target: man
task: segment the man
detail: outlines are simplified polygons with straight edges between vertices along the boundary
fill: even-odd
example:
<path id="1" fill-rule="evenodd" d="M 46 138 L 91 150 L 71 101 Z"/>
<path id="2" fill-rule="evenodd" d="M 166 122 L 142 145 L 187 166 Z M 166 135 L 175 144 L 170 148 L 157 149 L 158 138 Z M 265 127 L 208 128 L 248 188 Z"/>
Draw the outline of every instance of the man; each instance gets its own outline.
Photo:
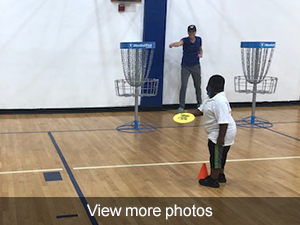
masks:
<path id="1" fill-rule="evenodd" d="M 227 155 L 231 146 L 233 145 L 236 134 L 236 125 L 234 120 L 231 115 L 231 109 L 228 101 L 225 95 L 224 91 L 225 79 L 220 75 L 213 75 L 209 80 L 207 87 L 207 93 L 208 97 L 198 109 L 198 110 L 193 113 L 196 116 L 204 116 L 203 121 L 205 130 L 208 136 L 208 147 L 210 155 L 211 175 L 199 180 L 200 185 L 202 185 L 215 188 L 219 188 L 219 183 L 226 183 L 226 178 L 224 172 L 224 168 L 226 163 Z"/>
<path id="2" fill-rule="evenodd" d="M 188 28 L 188 37 L 183 38 L 178 42 L 171 43 L 169 46 L 170 48 L 183 46 L 183 54 L 181 66 L 181 86 L 179 100 L 180 104 L 177 112 L 182 113 L 185 107 L 186 92 L 188 80 L 191 73 L 193 79 L 194 85 L 196 91 L 197 105 L 199 107 L 202 101 L 201 98 L 201 73 L 200 62 L 199 58 L 203 58 L 202 41 L 201 37 L 196 36 L 196 26 L 191 24 Z"/>

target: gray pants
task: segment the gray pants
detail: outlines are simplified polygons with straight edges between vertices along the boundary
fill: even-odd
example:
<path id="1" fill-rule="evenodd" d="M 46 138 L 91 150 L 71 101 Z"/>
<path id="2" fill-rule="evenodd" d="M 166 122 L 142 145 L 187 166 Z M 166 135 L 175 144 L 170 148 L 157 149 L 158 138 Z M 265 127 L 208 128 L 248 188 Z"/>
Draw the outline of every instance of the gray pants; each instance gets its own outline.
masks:
<path id="1" fill-rule="evenodd" d="M 201 69 L 200 65 L 196 65 L 194 66 L 181 66 L 181 86 L 179 99 L 180 105 L 180 107 L 184 108 L 185 106 L 186 91 L 189 77 L 191 73 L 193 79 L 194 85 L 196 92 L 197 103 L 199 106 L 202 102 L 201 95 Z"/>

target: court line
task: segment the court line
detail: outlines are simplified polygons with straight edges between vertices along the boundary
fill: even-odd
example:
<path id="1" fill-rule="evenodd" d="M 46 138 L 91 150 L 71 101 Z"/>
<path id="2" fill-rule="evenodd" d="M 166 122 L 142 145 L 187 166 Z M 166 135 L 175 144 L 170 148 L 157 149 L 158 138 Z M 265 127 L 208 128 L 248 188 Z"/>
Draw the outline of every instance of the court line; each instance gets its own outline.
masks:
<path id="1" fill-rule="evenodd" d="M 270 131 L 274 133 L 276 133 L 283 136 L 293 139 L 297 141 L 300 141 L 300 139 L 297 138 L 283 133 L 272 129 L 268 127 L 260 126 L 259 124 L 255 124 L 255 126 L 259 127 L 257 128 L 262 128 Z"/>
<path id="2" fill-rule="evenodd" d="M 95 129 L 79 130 L 63 130 L 53 131 L 49 130 L 43 131 L 26 131 L 22 132 L 24 131 L 8 132 L 0 132 L 0 135 L 4 135 L 17 134 L 36 134 L 47 133 L 52 132 L 50 133 L 67 132 L 84 132 L 101 131 L 112 131 L 116 130 L 116 128 L 112 129 L 114 128 L 104 128 L 102 129 Z"/>
<path id="3" fill-rule="evenodd" d="M 65 218 L 78 217 L 78 214 L 71 214 L 69 215 L 61 215 L 57 216 L 58 219 Z"/>
<path id="4" fill-rule="evenodd" d="M 105 166 L 82 167 L 74 167 L 73 170 L 83 170 L 102 169 L 123 168 L 138 167 L 143 167 L 160 166 L 179 165 L 198 164 L 203 163 L 207 163 L 210 161 L 187 161 L 183 162 L 172 162 L 160 163 L 140 164 L 117 165 Z M 300 159 L 300 156 L 290 156 L 286 157 L 277 157 L 261 158 L 241 159 L 229 159 L 225 162 L 242 162 L 261 161 L 279 160 L 294 159 Z"/>
<path id="5" fill-rule="evenodd" d="M 31 173 L 46 172 L 62 171 L 64 169 L 60 168 L 56 168 L 58 169 L 45 169 L 35 170 L 31 170 L 15 171 L 8 171 L 0 172 L 0 175 L 11 174 L 16 174 Z"/>
<path id="6" fill-rule="evenodd" d="M 51 132 L 48 132 L 48 134 L 59 156 L 66 170 L 73 185 L 77 193 L 88 216 L 92 224 L 93 225 L 98 225 L 98 223 L 94 217 L 90 215 L 89 210 L 87 206 L 87 201 L 83 194 L 83 193 L 79 186 L 64 156 L 55 139 Z"/>
<path id="7" fill-rule="evenodd" d="M 47 133 L 50 131 L 14 131 L 16 132 L 12 131 L 14 132 L 0 132 L 0 135 L 4 135 L 19 134 L 36 134 L 43 133 Z"/>
<path id="8" fill-rule="evenodd" d="M 97 129 L 93 129 L 71 130 L 56 130 L 36 131 L 25 131 L 7 132 L 0 132 L 0 135 L 4 135 L 21 134 L 33 134 L 50 133 L 48 132 L 55 133 L 59 133 L 84 132 L 104 131 L 116 131 L 116 128 L 102 128 Z M 199 127 L 203 127 L 203 124 L 199 125 L 195 125 L 187 126 L 189 125 L 181 126 L 175 126 L 177 125 L 171 126 L 156 126 L 156 128 L 161 129 L 180 128 L 190 128 Z M 290 121 L 286 121 L 288 122 L 275 122 L 272 124 L 283 124 L 296 123 L 300 123 L 300 121 L 296 121 L 292 122 Z"/>
<path id="9" fill-rule="evenodd" d="M 33 134 L 50 133 L 48 132 L 55 133 L 63 133 L 80 132 L 86 132 L 103 131 L 115 131 L 118 129 L 114 128 L 98 128 L 100 129 L 96 129 L 76 130 L 59 130 L 55 131 L 51 130 L 47 131 L 27 131 L 21 132 L 23 131 L 17 132 L 0 132 L 0 135 L 20 134 Z M 156 128 L 160 129 L 177 128 L 186 128 L 197 127 L 201 127 L 204 125 L 195 125 L 191 126 L 174 126 L 156 127 Z"/>
<path id="10" fill-rule="evenodd" d="M 283 136 L 290 138 L 295 140 L 300 141 L 300 139 L 297 138 L 286 134 L 280 132 L 272 129 L 270 128 L 265 128 L 265 129 L 270 131 L 274 133 L 276 133 Z"/>
<path id="11" fill-rule="evenodd" d="M 278 121 L 280 122 L 272 122 L 272 124 L 283 124 L 296 123 L 300 123 L 300 121 L 290 121 L 282 122 Z"/>

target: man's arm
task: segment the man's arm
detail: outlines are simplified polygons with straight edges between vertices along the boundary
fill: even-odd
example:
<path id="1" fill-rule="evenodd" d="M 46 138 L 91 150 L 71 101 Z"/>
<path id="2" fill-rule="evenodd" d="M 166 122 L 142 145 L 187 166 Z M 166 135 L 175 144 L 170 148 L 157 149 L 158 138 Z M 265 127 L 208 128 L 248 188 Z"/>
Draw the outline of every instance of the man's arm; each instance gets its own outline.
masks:
<path id="1" fill-rule="evenodd" d="M 219 124 L 219 135 L 217 141 L 217 145 L 219 146 L 223 146 L 225 141 L 226 131 L 227 133 L 228 124 Z"/>
<path id="2" fill-rule="evenodd" d="M 201 58 L 203 57 L 203 51 L 202 46 L 200 46 L 199 51 L 198 57 Z"/>
<path id="3" fill-rule="evenodd" d="M 179 47 L 183 45 L 184 44 L 183 40 L 178 41 L 180 42 L 175 42 L 170 44 L 169 46 L 170 48 L 175 47 Z"/>

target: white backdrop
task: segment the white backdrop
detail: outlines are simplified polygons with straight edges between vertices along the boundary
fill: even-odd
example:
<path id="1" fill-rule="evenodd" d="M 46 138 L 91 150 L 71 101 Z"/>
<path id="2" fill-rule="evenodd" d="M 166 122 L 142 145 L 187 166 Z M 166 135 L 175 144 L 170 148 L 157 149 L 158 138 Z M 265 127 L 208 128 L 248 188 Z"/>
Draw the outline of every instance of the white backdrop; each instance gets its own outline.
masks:
<path id="1" fill-rule="evenodd" d="M 183 37 L 187 36 L 186 30 L 188 25 L 195 24 L 198 30 L 197 35 L 201 36 L 203 40 L 204 57 L 201 61 L 202 69 L 202 93 L 204 98 L 206 93 L 205 89 L 208 79 L 212 74 L 219 73 L 223 75 L 226 79 L 226 93 L 230 102 L 251 102 L 251 95 L 241 94 L 234 92 L 234 76 L 241 75 L 242 71 L 240 51 L 240 40 L 276 40 L 276 47 L 272 64 L 268 75 L 275 76 L 279 78 L 278 88 L 276 93 L 271 95 L 258 95 L 258 101 L 280 101 L 299 100 L 300 80 L 300 10 L 300 0 L 253 0 L 249 1 L 233 0 L 168 0 L 168 10 L 167 19 L 165 64 L 164 77 L 164 93 L 163 104 L 177 104 L 180 87 L 180 66 L 182 54 L 182 47 L 169 49 L 167 44 L 179 40 Z M 187 94 L 186 103 L 195 103 L 196 101 L 192 79 L 190 78 Z"/>
<path id="2" fill-rule="evenodd" d="M 56 108 L 122 106 L 133 104 L 133 98 L 118 98 L 115 93 L 114 80 L 123 77 L 119 47 L 119 41 L 141 41 L 143 29 L 143 4 L 128 4 L 124 13 L 118 13 L 117 4 L 107 0 L 11 0 L 0 0 L 0 109 L 27 108 Z"/>
<path id="3" fill-rule="evenodd" d="M 106 0 L 1 0 L 0 6 L 0 109 L 98 107 L 109 107 L 133 105 L 133 98 L 120 98 L 115 95 L 114 79 L 123 78 L 119 47 L 119 41 L 141 41 L 143 29 L 143 4 L 128 4 L 125 13 L 118 13 L 116 4 Z M 203 94 L 209 76 L 215 73 L 221 73 L 227 79 L 226 92 L 230 101 L 235 102 L 251 101 L 251 95 L 234 93 L 233 77 L 241 73 L 240 40 L 275 40 L 277 44 L 269 75 L 280 77 L 277 93 L 273 95 L 258 96 L 258 101 L 276 101 L 299 100 L 300 74 L 300 16 L 299 12 L 300 0 L 252 0 L 250 5 L 250 1 L 232 0 L 168 0 L 168 6 L 166 40 L 164 91 L 163 104 L 177 104 L 180 85 L 180 64 L 182 53 L 182 48 L 170 49 L 166 46 L 171 42 L 179 40 L 186 35 L 186 29 L 189 24 L 197 25 L 198 33 L 203 39 L 204 58 L 202 60 L 202 81 Z M 187 96 L 187 103 L 195 103 L 194 89 L 190 78 Z"/>

